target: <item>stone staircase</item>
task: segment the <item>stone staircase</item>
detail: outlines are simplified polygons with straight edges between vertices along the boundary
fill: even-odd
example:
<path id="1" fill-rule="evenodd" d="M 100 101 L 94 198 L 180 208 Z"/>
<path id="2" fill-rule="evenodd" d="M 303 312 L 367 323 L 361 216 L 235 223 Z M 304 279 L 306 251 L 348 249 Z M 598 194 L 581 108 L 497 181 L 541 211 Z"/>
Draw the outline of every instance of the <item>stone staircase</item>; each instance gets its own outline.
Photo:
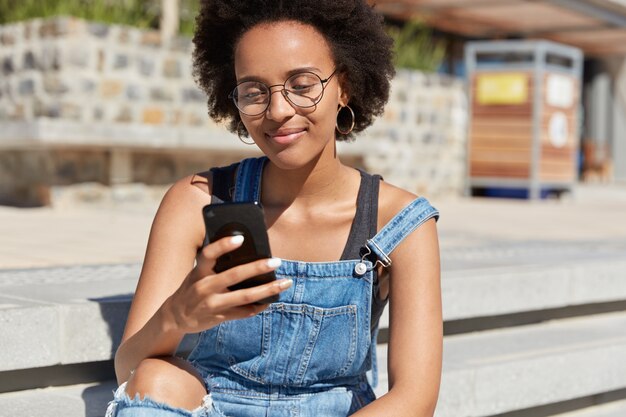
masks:
<path id="1" fill-rule="evenodd" d="M 493 241 L 447 248 L 442 251 L 442 286 L 444 305 L 444 370 L 436 417 L 558 417 L 624 417 L 626 411 L 626 241 L 616 239 L 584 243 L 511 242 Z M 111 359 L 122 332 L 124 320 L 140 269 L 138 263 L 0 271 L 0 392 L 0 416 L 34 416 L 101 417 L 114 388 Z M 378 344 L 380 379 L 377 394 L 382 395 L 387 388 L 386 354 L 388 318 L 385 314 L 381 323 L 381 336 Z"/>

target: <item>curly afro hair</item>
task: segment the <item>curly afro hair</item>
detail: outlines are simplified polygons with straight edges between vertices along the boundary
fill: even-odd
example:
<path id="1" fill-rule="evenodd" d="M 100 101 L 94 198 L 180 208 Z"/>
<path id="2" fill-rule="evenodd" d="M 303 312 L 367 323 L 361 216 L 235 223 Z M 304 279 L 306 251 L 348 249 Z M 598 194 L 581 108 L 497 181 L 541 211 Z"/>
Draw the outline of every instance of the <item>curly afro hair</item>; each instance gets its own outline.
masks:
<path id="1" fill-rule="evenodd" d="M 326 38 L 331 48 L 337 68 L 343 73 L 350 99 L 349 104 L 355 114 L 354 132 L 360 132 L 373 123 L 374 117 L 381 114 L 389 96 L 390 80 L 395 72 L 392 62 L 392 50 L 393 42 L 384 30 L 382 16 L 377 13 L 363 0 L 201 0 L 201 7 L 196 22 L 197 27 L 194 37 L 193 73 L 199 85 L 208 96 L 209 115 L 217 122 L 227 121 L 232 132 L 247 135 L 237 110 L 228 96 L 236 84 L 234 68 L 234 50 L 242 34 L 256 25 L 263 23 L 293 20 L 313 26 Z M 352 134 L 344 135 L 337 132 L 337 140 L 352 139 Z"/>

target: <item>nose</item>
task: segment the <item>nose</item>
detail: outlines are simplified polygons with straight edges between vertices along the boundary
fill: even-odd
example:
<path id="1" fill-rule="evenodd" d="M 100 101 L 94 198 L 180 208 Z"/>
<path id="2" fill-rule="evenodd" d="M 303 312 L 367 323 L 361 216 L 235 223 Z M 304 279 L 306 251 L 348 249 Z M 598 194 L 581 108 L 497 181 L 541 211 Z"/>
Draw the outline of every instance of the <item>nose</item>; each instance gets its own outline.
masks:
<path id="1" fill-rule="evenodd" d="M 287 99 L 286 96 L 286 90 L 280 86 L 281 88 L 276 89 L 270 92 L 270 102 L 266 111 L 266 118 L 277 121 L 282 121 L 293 116 L 295 113 L 295 109 Z M 274 96 L 275 92 L 280 92 L 278 97 Z"/>

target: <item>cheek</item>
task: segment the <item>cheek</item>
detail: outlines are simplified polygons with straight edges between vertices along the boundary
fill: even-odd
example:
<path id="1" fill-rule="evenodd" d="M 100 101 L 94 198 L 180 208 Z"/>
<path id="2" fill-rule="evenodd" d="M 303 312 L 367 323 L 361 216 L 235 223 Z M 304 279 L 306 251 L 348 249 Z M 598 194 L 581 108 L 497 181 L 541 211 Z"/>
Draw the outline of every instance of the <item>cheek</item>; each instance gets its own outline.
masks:
<path id="1" fill-rule="evenodd" d="M 242 123 L 246 129 L 248 133 L 248 135 L 254 138 L 259 138 L 263 136 L 263 124 L 262 120 L 258 119 L 248 119 L 244 116 L 242 119 Z"/>
<path id="2" fill-rule="evenodd" d="M 339 104 L 338 95 L 329 95 L 329 97 L 324 97 L 322 101 L 323 105 L 318 107 L 312 116 L 316 118 L 317 123 L 322 126 L 326 129 L 334 130 L 336 122 L 337 111 Z"/>
<path id="3" fill-rule="evenodd" d="M 263 119 L 258 117 L 254 118 L 245 115 L 241 115 L 241 120 L 245 127 L 249 129 L 252 129 L 261 125 Z"/>
<path id="4" fill-rule="evenodd" d="M 332 105 L 328 106 L 324 106 L 324 108 L 319 108 L 314 112 L 308 115 L 309 120 L 313 122 L 315 129 L 319 132 L 325 137 L 330 134 L 333 134 L 335 128 L 336 120 L 336 111 Z"/>
<path id="5" fill-rule="evenodd" d="M 334 108 L 330 108 L 328 112 L 328 117 L 327 117 L 329 129 L 333 130 L 334 131 L 336 123 L 336 111 Z"/>

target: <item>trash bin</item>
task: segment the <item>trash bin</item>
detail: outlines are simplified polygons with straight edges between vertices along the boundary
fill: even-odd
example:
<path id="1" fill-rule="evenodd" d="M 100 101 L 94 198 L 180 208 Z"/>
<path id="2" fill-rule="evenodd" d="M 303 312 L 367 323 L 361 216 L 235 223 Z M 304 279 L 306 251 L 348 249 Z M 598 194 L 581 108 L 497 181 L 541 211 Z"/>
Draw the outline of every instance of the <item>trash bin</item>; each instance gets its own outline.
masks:
<path id="1" fill-rule="evenodd" d="M 548 195 L 552 191 L 559 193 L 570 190 L 577 180 L 578 162 L 581 79 L 583 55 L 579 49 L 547 41 L 515 41 L 501 41 L 469 42 L 465 49 L 470 101 L 470 127 L 468 145 L 468 191 L 473 194 L 500 196 L 519 196 L 535 199 Z"/>

